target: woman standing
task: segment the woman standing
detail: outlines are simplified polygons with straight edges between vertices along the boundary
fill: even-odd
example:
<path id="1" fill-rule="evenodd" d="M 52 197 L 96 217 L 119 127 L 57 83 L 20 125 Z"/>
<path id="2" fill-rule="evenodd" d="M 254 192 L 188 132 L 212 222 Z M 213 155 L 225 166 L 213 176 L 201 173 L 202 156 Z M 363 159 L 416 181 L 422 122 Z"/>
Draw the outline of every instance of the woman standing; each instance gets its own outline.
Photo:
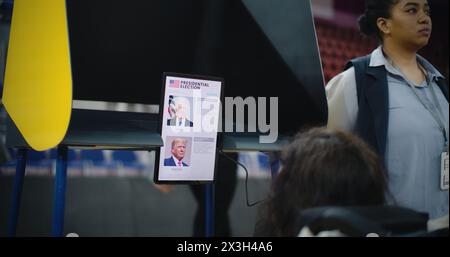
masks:
<path id="1" fill-rule="evenodd" d="M 428 44 L 432 29 L 429 3 L 425 0 L 366 0 L 366 10 L 359 20 L 360 31 L 367 35 L 376 35 L 381 45 L 368 56 L 351 61 L 352 67 L 333 78 L 326 87 L 329 109 L 328 127 L 351 130 L 369 143 L 383 159 L 388 173 L 389 190 L 398 205 L 429 213 L 431 218 L 437 218 L 448 214 L 449 197 L 448 190 L 448 130 L 449 118 L 448 87 L 442 75 L 426 60 L 416 53 Z M 445 161 L 447 155 L 447 172 L 440 165 Z"/>

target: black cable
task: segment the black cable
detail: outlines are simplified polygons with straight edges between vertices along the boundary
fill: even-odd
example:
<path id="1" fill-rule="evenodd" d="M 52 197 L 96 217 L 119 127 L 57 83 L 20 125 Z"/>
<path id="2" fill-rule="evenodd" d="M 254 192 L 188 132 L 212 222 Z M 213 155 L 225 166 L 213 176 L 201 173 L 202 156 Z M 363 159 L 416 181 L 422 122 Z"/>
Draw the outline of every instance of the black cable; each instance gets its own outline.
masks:
<path id="1" fill-rule="evenodd" d="M 246 202 L 246 203 L 248 207 L 252 207 L 264 201 L 265 200 L 260 200 L 256 202 L 252 203 L 249 202 L 248 191 L 248 171 L 246 167 L 241 163 L 228 156 L 226 153 L 221 150 L 219 150 L 219 153 L 225 157 L 243 168 L 246 174 L 245 181 Z"/>

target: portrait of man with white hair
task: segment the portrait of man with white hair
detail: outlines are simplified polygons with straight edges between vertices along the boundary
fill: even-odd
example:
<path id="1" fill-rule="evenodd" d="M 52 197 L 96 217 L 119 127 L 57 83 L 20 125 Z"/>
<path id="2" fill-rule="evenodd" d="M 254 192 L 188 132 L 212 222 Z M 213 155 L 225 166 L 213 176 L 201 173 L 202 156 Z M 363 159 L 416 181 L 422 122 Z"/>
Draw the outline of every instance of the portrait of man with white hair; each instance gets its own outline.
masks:
<path id="1" fill-rule="evenodd" d="M 171 115 L 173 117 L 167 120 L 167 124 L 168 126 L 189 127 L 193 127 L 193 122 L 189 120 L 190 108 L 190 104 L 189 100 L 185 97 L 176 97 L 170 101 L 169 106 L 169 112 Z"/>

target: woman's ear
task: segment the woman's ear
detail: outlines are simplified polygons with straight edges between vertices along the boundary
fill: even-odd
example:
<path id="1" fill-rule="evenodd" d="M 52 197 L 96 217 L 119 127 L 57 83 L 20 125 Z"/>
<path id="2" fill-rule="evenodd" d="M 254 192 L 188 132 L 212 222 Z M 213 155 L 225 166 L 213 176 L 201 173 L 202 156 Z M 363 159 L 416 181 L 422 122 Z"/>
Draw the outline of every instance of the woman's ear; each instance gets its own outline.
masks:
<path id="1" fill-rule="evenodd" d="M 377 19 L 377 26 L 381 33 L 381 37 L 382 36 L 390 35 L 391 32 L 390 27 L 390 23 L 388 19 L 380 17 L 380 18 Z"/>

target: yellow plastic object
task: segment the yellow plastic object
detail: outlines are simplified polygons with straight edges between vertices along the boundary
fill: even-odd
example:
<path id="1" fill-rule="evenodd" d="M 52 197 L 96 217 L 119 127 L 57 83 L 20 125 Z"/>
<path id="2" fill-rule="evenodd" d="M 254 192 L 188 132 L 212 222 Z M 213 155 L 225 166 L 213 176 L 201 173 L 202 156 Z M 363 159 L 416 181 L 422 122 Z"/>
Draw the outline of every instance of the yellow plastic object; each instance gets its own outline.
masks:
<path id="1" fill-rule="evenodd" d="M 14 0 L 4 84 L 3 102 L 8 113 L 30 147 L 39 151 L 47 150 L 59 144 L 63 139 L 67 131 L 70 119 L 72 105 L 72 82 L 68 30 L 65 0 Z"/>

